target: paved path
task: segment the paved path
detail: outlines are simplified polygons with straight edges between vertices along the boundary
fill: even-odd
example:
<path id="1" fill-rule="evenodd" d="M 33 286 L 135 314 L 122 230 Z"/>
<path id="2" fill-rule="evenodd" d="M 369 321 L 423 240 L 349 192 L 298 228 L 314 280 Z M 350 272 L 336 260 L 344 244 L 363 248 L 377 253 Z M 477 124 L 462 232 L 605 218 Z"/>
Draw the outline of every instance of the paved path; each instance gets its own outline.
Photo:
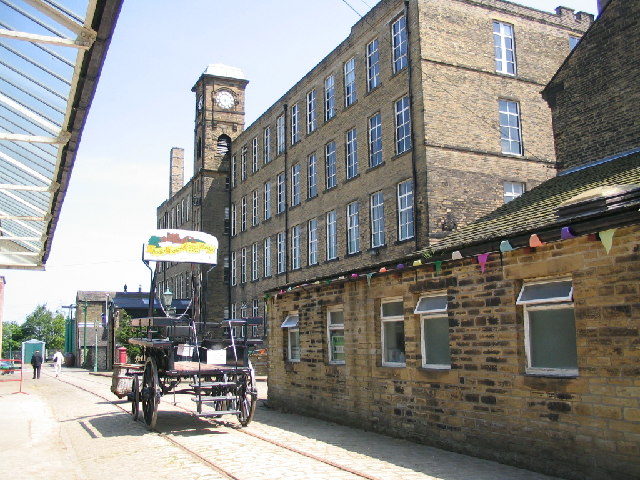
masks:
<path id="1" fill-rule="evenodd" d="M 65 368 L 58 380 L 48 365 L 44 365 L 41 380 L 32 380 L 30 371 L 24 370 L 23 393 L 16 393 L 19 383 L 0 382 L 0 463 L 4 477 L 21 479 L 46 477 L 80 480 L 127 476 L 157 479 L 175 479 L 203 480 L 229 478 L 214 468 L 220 468 L 239 479 L 282 480 L 361 479 L 358 473 L 377 480 L 424 480 L 431 479 L 454 480 L 547 480 L 551 477 L 372 433 L 300 416 L 265 409 L 266 382 L 258 382 L 261 397 L 254 421 L 242 431 L 233 417 L 223 417 L 224 422 L 207 421 L 185 413 L 184 409 L 193 410 L 193 403 L 185 396 L 177 395 L 177 406 L 172 405 L 173 395 L 163 396 L 158 415 L 158 432 L 149 432 L 141 422 L 135 422 L 118 405 L 128 410 L 129 403 L 119 400 L 109 390 L 112 378 L 102 375 L 94 375 L 83 370 Z"/>

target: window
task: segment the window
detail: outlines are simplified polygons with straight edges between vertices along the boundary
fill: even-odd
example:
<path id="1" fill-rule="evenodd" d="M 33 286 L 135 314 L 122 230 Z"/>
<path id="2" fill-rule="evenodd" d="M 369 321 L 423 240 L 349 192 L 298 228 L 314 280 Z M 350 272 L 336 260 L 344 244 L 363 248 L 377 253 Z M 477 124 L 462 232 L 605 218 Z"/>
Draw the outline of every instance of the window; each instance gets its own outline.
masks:
<path id="1" fill-rule="evenodd" d="M 263 248 L 263 274 L 265 278 L 271 276 L 271 239 L 272 238 L 268 237 L 264 239 Z"/>
<path id="2" fill-rule="evenodd" d="M 300 249 L 301 235 L 301 230 L 299 225 L 292 227 L 291 232 L 291 270 L 301 269 L 301 253 Z"/>
<path id="3" fill-rule="evenodd" d="M 578 376 L 576 333 L 573 299 L 573 289 L 571 280 L 561 279 L 561 280 L 534 282 L 525 282 L 515 304 L 523 306 L 525 323 L 525 351 L 527 359 L 526 373 L 533 374 L 559 376 Z"/>
<path id="4" fill-rule="evenodd" d="M 307 93 L 307 133 L 310 133 L 316 130 L 316 90 L 314 89 Z"/>
<path id="5" fill-rule="evenodd" d="M 291 108 L 291 144 L 293 145 L 300 141 L 299 128 L 299 111 L 298 104 L 294 104 Z"/>
<path id="6" fill-rule="evenodd" d="M 414 234 L 413 195 L 412 186 L 412 180 L 407 180 L 398 184 L 398 190 L 397 192 L 398 198 L 397 202 L 398 206 L 398 240 L 403 241 L 412 238 Z"/>
<path id="7" fill-rule="evenodd" d="M 231 167 L 230 165 L 231 173 L 231 186 L 233 189 L 236 185 L 236 168 L 237 170 L 236 163 L 236 157 L 234 154 L 231 159 Z"/>
<path id="8" fill-rule="evenodd" d="M 355 62 L 355 58 L 352 58 L 344 64 L 344 86 L 345 104 L 345 108 L 351 105 L 357 100 L 356 85 Z"/>
<path id="9" fill-rule="evenodd" d="M 271 182 L 265 182 L 264 187 L 264 197 L 263 195 L 264 201 L 264 220 L 267 220 L 271 218 Z"/>
<path id="10" fill-rule="evenodd" d="M 451 362 L 449 336 L 449 323 L 447 313 L 448 300 L 446 294 L 438 294 L 440 295 L 421 296 L 413 313 L 421 315 L 421 332 L 422 342 L 421 346 L 422 354 L 422 366 L 426 368 L 441 369 L 451 369 Z"/>
<path id="11" fill-rule="evenodd" d="M 252 268 L 251 275 L 252 281 L 254 281 L 258 280 L 259 273 L 258 270 L 258 245 L 259 244 L 256 243 L 252 244 Z"/>
<path id="12" fill-rule="evenodd" d="M 501 139 L 501 145 L 502 153 L 509 154 L 522 155 L 522 146 L 520 120 L 519 106 L 517 102 L 505 100 L 499 100 L 499 116 Z"/>
<path id="13" fill-rule="evenodd" d="M 525 189 L 525 184 L 520 182 L 505 181 L 503 185 L 503 195 L 504 203 L 507 203 L 518 197 L 524 193 Z"/>
<path id="14" fill-rule="evenodd" d="M 369 118 L 369 167 L 375 167 L 381 164 L 383 160 L 382 151 L 382 137 L 381 114 L 378 113 Z"/>
<path id="15" fill-rule="evenodd" d="M 371 248 L 382 247 L 385 243 L 384 224 L 384 198 L 382 192 L 376 192 L 370 196 L 370 207 L 371 211 L 370 215 L 371 221 Z"/>
<path id="16" fill-rule="evenodd" d="M 281 328 L 285 329 L 286 334 L 287 352 L 287 360 L 291 362 L 300 362 L 300 351 L 299 330 L 298 326 L 299 318 L 297 314 L 290 314 L 285 317 L 283 324 L 282 322 Z"/>
<path id="17" fill-rule="evenodd" d="M 258 203 L 259 205 L 258 196 L 258 190 L 254 190 L 252 193 L 252 226 L 257 226 L 259 222 L 258 215 Z"/>
<path id="18" fill-rule="evenodd" d="M 570 50 L 572 50 L 576 47 L 580 40 L 580 37 L 571 36 L 571 34 L 568 38 L 569 46 Z"/>
<path id="19" fill-rule="evenodd" d="M 346 137 L 346 175 L 347 179 L 355 178 L 358 174 L 357 140 L 357 133 L 355 127 L 347 132 Z"/>
<path id="20" fill-rule="evenodd" d="M 317 188 L 317 161 L 315 153 L 308 156 L 308 183 L 307 188 L 308 198 L 316 197 L 318 193 Z"/>
<path id="21" fill-rule="evenodd" d="M 246 196 L 243 196 L 241 200 L 241 232 L 242 232 L 246 231 L 247 227 L 247 200 Z"/>
<path id="22" fill-rule="evenodd" d="M 229 318 L 236 318 L 236 314 L 237 308 L 235 303 L 234 302 L 231 306 L 231 317 Z"/>
<path id="23" fill-rule="evenodd" d="M 243 284 L 247 282 L 247 253 L 246 248 L 243 247 L 241 250 L 241 276 L 240 280 L 241 284 Z"/>
<path id="24" fill-rule="evenodd" d="M 291 167 L 291 206 L 295 206 L 300 204 L 301 200 L 300 172 L 300 164 L 296 164 Z"/>
<path id="25" fill-rule="evenodd" d="M 277 273 L 280 274 L 286 272 L 286 243 L 285 232 L 279 232 L 277 235 Z"/>
<path id="26" fill-rule="evenodd" d="M 393 65 L 393 72 L 397 73 L 408 65 L 407 48 L 407 41 L 406 20 L 404 16 L 402 16 L 392 24 L 392 43 Z"/>
<path id="27" fill-rule="evenodd" d="M 337 186 L 337 177 L 336 154 L 336 146 L 334 141 L 327 143 L 325 149 L 325 160 L 326 182 L 326 190 L 333 188 Z"/>
<path id="28" fill-rule="evenodd" d="M 241 150 L 241 179 L 242 181 L 246 180 L 247 176 L 247 147 L 243 146 Z"/>
<path id="29" fill-rule="evenodd" d="M 505 23 L 493 21 L 493 30 L 495 57 L 496 72 L 511 75 L 516 75 L 516 70 L 515 45 L 514 40 L 514 33 L 513 26 Z"/>
<path id="30" fill-rule="evenodd" d="M 232 203 L 231 206 L 231 236 L 235 236 L 237 233 L 236 229 L 237 221 L 237 208 L 235 203 Z"/>
<path id="31" fill-rule="evenodd" d="M 271 162 L 271 127 L 266 127 L 263 132 L 263 161 L 265 165 Z"/>
<path id="32" fill-rule="evenodd" d="M 336 211 L 334 210 L 326 214 L 326 260 L 332 260 L 337 258 L 337 218 Z"/>
<path id="33" fill-rule="evenodd" d="M 380 85 L 380 73 L 378 40 L 376 39 L 367 45 L 366 55 L 367 61 L 367 82 L 368 90 L 371 91 Z"/>
<path id="34" fill-rule="evenodd" d="M 317 223 L 317 219 L 312 219 L 308 221 L 308 265 L 316 265 L 318 262 L 318 242 Z"/>
<path id="35" fill-rule="evenodd" d="M 277 117 L 276 124 L 276 147 L 277 154 L 284 153 L 285 149 L 285 118 L 284 114 Z"/>
<path id="36" fill-rule="evenodd" d="M 259 167 L 258 164 L 258 137 L 254 137 L 252 140 L 252 173 L 253 173 L 257 172 Z"/>
<path id="37" fill-rule="evenodd" d="M 385 366 L 405 366 L 405 349 L 404 326 L 404 310 L 402 298 L 396 298 L 394 299 L 383 299 L 381 305 L 381 328 L 382 350 L 382 364 Z"/>
<path id="38" fill-rule="evenodd" d="M 278 174 L 277 181 L 277 214 L 284 212 L 285 208 L 286 201 L 285 182 L 285 172 Z"/>
<path id="39" fill-rule="evenodd" d="M 231 255 L 231 285 L 234 286 L 237 284 L 236 275 L 237 267 L 237 263 L 236 252 L 232 252 Z"/>
<path id="40" fill-rule="evenodd" d="M 359 236 L 359 204 L 358 201 L 347 204 L 347 254 L 353 254 L 360 251 Z"/>
<path id="41" fill-rule="evenodd" d="M 325 79 L 325 87 L 324 91 L 325 97 L 325 121 L 328 121 L 336 115 L 335 100 L 335 79 L 333 74 Z"/>
<path id="42" fill-rule="evenodd" d="M 258 299 L 253 299 L 252 306 L 252 315 L 254 318 L 259 316 L 259 303 Z M 257 325 L 252 325 L 252 338 L 256 338 L 258 336 L 258 332 Z"/>
<path id="43" fill-rule="evenodd" d="M 409 97 L 407 95 L 395 103 L 396 136 L 396 154 L 400 154 L 411 149 L 411 127 L 410 110 Z"/>
<path id="44" fill-rule="evenodd" d="M 344 337 L 344 317 L 342 307 L 330 307 L 327 312 L 327 326 L 328 334 L 327 334 L 329 350 L 329 363 L 338 364 L 345 364 Z"/>

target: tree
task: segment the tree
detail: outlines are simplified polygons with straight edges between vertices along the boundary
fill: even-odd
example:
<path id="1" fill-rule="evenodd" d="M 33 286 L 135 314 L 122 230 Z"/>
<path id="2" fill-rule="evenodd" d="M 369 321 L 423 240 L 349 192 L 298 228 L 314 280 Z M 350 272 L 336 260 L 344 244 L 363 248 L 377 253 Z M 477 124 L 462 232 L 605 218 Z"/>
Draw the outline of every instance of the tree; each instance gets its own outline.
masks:
<path id="1" fill-rule="evenodd" d="M 142 355 L 142 347 L 128 343 L 128 338 L 139 337 L 139 329 L 131 326 L 131 318 L 129 314 L 123 310 L 121 310 L 118 326 L 115 332 L 115 337 L 116 343 L 124 346 L 127 350 L 128 358 L 133 361 Z"/>
<path id="2" fill-rule="evenodd" d="M 3 322 L 2 337 L 2 358 L 12 358 L 19 354 L 21 350 L 21 342 L 23 341 L 24 337 L 21 325 L 20 325 L 15 322 Z"/>
<path id="3" fill-rule="evenodd" d="M 64 345 L 65 320 L 63 314 L 59 312 L 53 313 L 47 309 L 46 305 L 39 305 L 32 313 L 28 315 L 22 326 L 23 339 L 28 340 L 33 338 L 39 340 L 44 341 L 48 350 L 57 349 L 62 349 Z"/>

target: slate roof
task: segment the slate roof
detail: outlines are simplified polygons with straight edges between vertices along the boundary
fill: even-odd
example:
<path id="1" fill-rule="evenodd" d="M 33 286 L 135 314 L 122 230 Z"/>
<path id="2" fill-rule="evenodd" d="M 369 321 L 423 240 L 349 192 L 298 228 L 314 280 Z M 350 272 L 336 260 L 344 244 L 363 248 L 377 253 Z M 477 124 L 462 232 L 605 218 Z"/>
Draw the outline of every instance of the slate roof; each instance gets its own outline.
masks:
<path id="1" fill-rule="evenodd" d="M 455 232 L 423 252 L 430 251 L 435 259 L 458 249 L 465 256 L 499 250 L 501 240 L 508 240 L 514 248 L 528 246 L 530 236 L 535 233 L 543 242 L 559 240 L 562 227 L 570 226 L 575 236 L 598 232 L 610 228 L 640 224 L 640 148 L 608 158 L 565 172 L 545 182 L 492 212 Z M 623 193 L 596 196 L 590 200 L 582 200 L 579 205 L 583 208 L 562 208 L 567 215 L 559 215 L 559 207 L 579 195 L 594 189 L 624 185 Z"/>

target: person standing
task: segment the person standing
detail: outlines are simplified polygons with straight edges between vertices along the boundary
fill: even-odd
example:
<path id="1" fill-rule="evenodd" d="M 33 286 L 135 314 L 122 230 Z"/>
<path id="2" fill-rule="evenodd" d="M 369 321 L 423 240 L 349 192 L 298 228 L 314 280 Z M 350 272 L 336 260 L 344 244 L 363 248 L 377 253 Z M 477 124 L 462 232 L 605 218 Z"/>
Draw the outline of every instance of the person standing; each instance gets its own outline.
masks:
<path id="1" fill-rule="evenodd" d="M 53 357 L 55 376 L 58 377 L 61 372 L 62 364 L 63 360 L 63 356 L 59 350 L 56 350 L 56 352 Z"/>
<path id="2" fill-rule="evenodd" d="M 39 350 L 35 350 L 37 351 L 32 355 L 31 362 L 31 364 L 33 368 L 33 378 L 35 379 L 39 379 L 40 377 L 41 366 L 43 362 L 43 358 Z"/>

